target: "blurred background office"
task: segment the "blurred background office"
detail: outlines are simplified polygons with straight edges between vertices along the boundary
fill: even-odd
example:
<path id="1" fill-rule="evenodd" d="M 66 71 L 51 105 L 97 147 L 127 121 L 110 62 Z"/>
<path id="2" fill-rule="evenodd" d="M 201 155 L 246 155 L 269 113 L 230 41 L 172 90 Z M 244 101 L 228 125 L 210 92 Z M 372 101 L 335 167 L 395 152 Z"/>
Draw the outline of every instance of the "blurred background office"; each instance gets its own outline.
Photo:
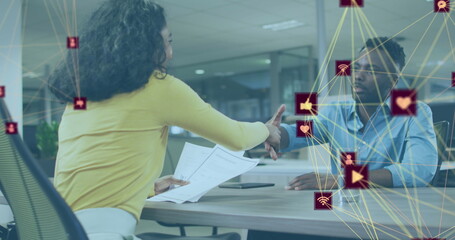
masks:
<path id="1" fill-rule="evenodd" d="M 433 13 L 433 0 L 365 0 L 363 8 L 341 8 L 337 0 L 157 0 L 167 11 L 169 26 L 173 34 L 174 58 L 168 70 L 172 74 L 188 83 L 201 97 L 215 108 L 232 118 L 244 121 L 267 121 L 280 103 L 288 105 L 286 115 L 293 115 L 294 92 L 318 91 L 321 100 L 331 99 L 350 93 L 348 79 L 335 77 L 335 60 L 354 59 L 366 38 L 377 36 L 393 36 L 405 49 L 408 61 L 398 87 L 415 87 L 418 91 L 418 98 L 430 104 L 433 108 L 435 121 L 444 120 L 452 122 L 455 105 L 455 88 L 451 88 L 451 73 L 455 71 L 454 43 L 453 39 L 455 26 L 451 14 Z M 56 127 L 44 124 L 59 121 L 64 108 L 46 89 L 46 78 L 67 53 L 66 36 L 76 36 L 92 12 L 102 0 L 24 0 L 20 3 L 8 0 L 0 2 L 3 21 L 1 28 L 0 50 L 1 64 L 0 84 L 7 86 L 7 100 L 10 110 L 23 127 L 23 137 L 36 156 L 49 154 L 39 152 L 40 139 L 39 134 L 46 136 Z M 172 127 L 171 136 L 195 137 L 179 128 Z M 69 66 L 71 71 L 77 71 L 77 66 Z"/>
<path id="2" fill-rule="evenodd" d="M 363 8 L 340 8 L 339 0 L 156 0 L 166 9 L 169 29 L 173 32 L 174 57 L 167 71 L 186 82 L 208 103 L 231 118 L 244 121 L 267 121 L 282 102 L 288 106 L 286 114 L 292 122 L 295 92 L 318 92 L 321 102 L 337 99 L 350 94 L 349 78 L 335 76 L 335 61 L 354 59 L 367 38 L 378 36 L 391 36 L 404 47 L 408 59 L 398 87 L 418 89 L 418 99 L 429 104 L 433 111 L 434 122 L 445 120 L 449 121 L 453 132 L 455 104 L 455 90 L 452 86 L 452 74 L 455 70 L 455 24 L 453 16 L 454 7 L 450 13 L 434 13 L 434 0 L 364 0 Z M 50 93 L 46 85 L 47 78 L 54 68 L 70 50 L 76 57 L 78 52 L 66 48 L 67 36 L 77 36 L 93 10 L 97 8 L 103 0 L 1 0 L 0 5 L 0 85 L 6 86 L 6 101 L 14 121 L 19 122 L 19 130 L 28 146 L 40 161 L 43 167 L 49 167 L 48 174 L 52 176 L 52 166 L 57 148 L 56 130 L 65 106 L 58 102 Z M 184 142 L 188 141 L 209 146 L 210 143 L 177 127 L 172 127 L 163 175 L 172 173 Z M 263 157 L 265 152 L 258 150 L 250 152 L 252 157 Z M 284 157 L 299 158 L 306 155 L 301 152 Z M 69 66 L 71 71 L 77 71 L 77 66 Z M 451 143 L 445 150 L 452 151 Z"/>
<path id="3" fill-rule="evenodd" d="M 433 12 L 434 0 L 365 0 L 363 8 L 341 8 L 337 0 L 157 0 L 167 11 L 169 29 L 173 32 L 174 59 L 168 69 L 169 73 L 185 81 L 208 103 L 231 118 L 244 121 L 267 121 L 281 102 L 287 105 L 287 116 L 293 115 L 294 93 L 317 91 L 322 102 L 350 94 L 348 78 L 335 76 L 335 61 L 355 58 L 365 39 L 376 36 L 393 36 L 405 49 L 407 61 L 399 87 L 412 87 L 418 89 L 418 99 L 427 102 L 432 107 L 435 121 L 447 120 L 452 123 L 455 106 L 455 88 L 451 88 L 451 75 L 455 70 L 454 36 L 455 24 L 450 14 Z M 6 100 L 25 140 L 34 154 L 43 161 L 42 165 L 51 165 L 56 152 L 55 133 L 64 107 L 49 92 L 46 86 L 47 77 L 67 53 L 66 40 L 67 36 L 77 36 L 93 10 L 99 6 L 102 0 L 25 0 L 21 2 L 8 0 L 0 2 L 3 19 L 0 42 L 0 85 L 6 85 Z M 207 145 L 211 144 L 177 127 L 172 127 L 165 174 L 172 173 L 184 142 L 190 140 Z M 70 71 L 77 71 L 77 66 L 68 66 Z M 258 150 L 256 156 L 262 156 Z M 290 155 L 295 158 L 301 155 Z"/>

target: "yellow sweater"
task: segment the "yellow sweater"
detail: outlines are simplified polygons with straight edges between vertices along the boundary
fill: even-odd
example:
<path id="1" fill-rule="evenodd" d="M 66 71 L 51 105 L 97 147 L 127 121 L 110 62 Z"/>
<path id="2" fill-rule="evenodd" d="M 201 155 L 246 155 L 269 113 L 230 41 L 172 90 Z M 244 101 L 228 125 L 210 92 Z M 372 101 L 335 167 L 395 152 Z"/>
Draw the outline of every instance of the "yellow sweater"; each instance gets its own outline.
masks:
<path id="1" fill-rule="evenodd" d="M 86 110 L 73 110 L 72 104 L 67 105 L 59 130 L 59 147 L 54 182 L 57 189 L 74 211 L 90 208 L 110 207 L 126 210 L 139 219 L 141 211 L 147 197 L 153 195 L 154 182 L 159 176 L 162 170 L 168 134 L 168 126 L 179 126 L 233 150 L 239 151 L 251 148 L 265 141 L 268 136 L 268 130 L 262 122 L 248 123 L 231 120 L 206 103 L 188 86 L 180 80 L 169 75 L 163 80 L 157 79 L 153 73 L 145 87 L 130 93 L 117 95 L 107 100 L 99 102 L 88 102 Z"/>

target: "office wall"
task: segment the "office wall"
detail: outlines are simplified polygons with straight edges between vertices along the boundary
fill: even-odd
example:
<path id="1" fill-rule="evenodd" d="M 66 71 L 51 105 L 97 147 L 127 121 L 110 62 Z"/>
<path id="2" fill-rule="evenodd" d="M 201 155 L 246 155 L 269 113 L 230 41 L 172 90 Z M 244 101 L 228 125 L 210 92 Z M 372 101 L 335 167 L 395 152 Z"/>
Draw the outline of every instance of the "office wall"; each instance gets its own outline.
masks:
<path id="1" fill-rule="evenodd" d="M 422 16 L 432 10 L 432 3 L 425 1 L 403 0 L 390 6 L 391 0 L 368 3 L 363 9 L 347 9 L 348 18 L 343 21 L 339 20 L 346 9 L 339 7 L 337 1 L 325 1 L 326 34 L 330 45 L 327 69 L 321 69 L 317 62 L 325 60 L 317 54 L 319 42 L 316 37 L 321 24 L 316 17 L 317 7 L 313 1 L 273 0 L 264 0 L 260 6 L 247 1 L 224 3 L 207 0 L 196 1 L 188 0 L 161 1 L 168 14 L 168 23 L 174 36 L 174 58 L 169 69 L 170 73 L 187 82 L 202 98 L 227 115 L 238 120 L 251 121 L 266 121 L 273 113 L 271 96 L 279 95 L 281 103 L 285 103 L 290 111 L 286 114 L 292 114 L 293 93 L 300 91 L 319 91 L 317 80 L 325 70 L 330 81 L 329 87 L 331 96 L 349 93 L 348 79 L 334 79 L 335 60 L 355 58 L 365 39 L 374 35 L 383 36 L 392 36 L 397 34 L 396 39 L 405 49 L 409 62 L 404 73 L 419 89 L 419 100 L 431 99 L 434 101 L 455 102 L 455 88 L 448 88 L 451 57 L 445 58 L 449 44 L 449 37 L 445 34 L 437 35 L 439 27 L 444 27 L 444 14 L 436 15 L 433 23 L 431 15 L 418 21 Z M 82 30 L 84 20 L 99 5 L 99 1 L 78 0 L 75 9 L 59 9 L 57 2 L 48 2 L 49 14 L 43 1 L 30 1 L 24 1 L 24 18 L 31 19 L 24 22 L 24 71 L 32 70 L 40 76 L 44 71 L 44 65 L 28 70 L 27 66 L 36 66 L 45 61 L 51 71 L 65 51 L 66 26 L 75 27 L 73 20 L 60 22 L 60 15 L 77 16 L 78 30 Z M 41 96 L 26 106 L 24 122 L 35 124 L 45 118 L 42 110 L 45 104 L 43 100 L 50 98 Z M 271 31 L 262 28 L 262 24 L 277 22 L 284 16 L 300 21 L 304 24 L 296 28 L 279 31 Z M 271 88 L 271 59 L 273 54 L 277 54 L 280 68 L 279 85 Z M 51 98 L 53 119 L 59 121 L 63 107 Z M 34 83 L 33 87 L 37 92 L 46 77 L 37 77 L 28 81 Z M 397 7 L 412 3 L 414 12 L 400 12 Z M 353 21 L 348 20 L 360 13 L 368 18 Z M 12 24 L 4 24 L 3 29 L 7 32 L 12 29 Z M 2 7 L 10 1 L 1 1 L 2 6 L 1 11 L 7 11 L 8 6 Z M 436 44 L 434 50 L 428 51 L 434 39 Z M 196 74 L 195 70 L 205 70 L 204 74 Z M 228 9 L 242 9 L 242 12 L 233 12 Z M 454 31 L 449 20 L 448 31 Z M 366 34 L 365 30 L 376 30 L 373 32 Z M 12 46 L 8 51 L 15 51 L 16 47 Z M 421 34 L 428 28 L 428 32 L 425 36 Z M 26 95 L 33 95 L 33 89 Z M 423 61 L 428 53 L 428 61 Z M 217 6 L 225 4 L 230 6 Z M 340 31 L 337 36 L 338 26 Z M 212 55 L 209 59 L 206 55 Z"/>

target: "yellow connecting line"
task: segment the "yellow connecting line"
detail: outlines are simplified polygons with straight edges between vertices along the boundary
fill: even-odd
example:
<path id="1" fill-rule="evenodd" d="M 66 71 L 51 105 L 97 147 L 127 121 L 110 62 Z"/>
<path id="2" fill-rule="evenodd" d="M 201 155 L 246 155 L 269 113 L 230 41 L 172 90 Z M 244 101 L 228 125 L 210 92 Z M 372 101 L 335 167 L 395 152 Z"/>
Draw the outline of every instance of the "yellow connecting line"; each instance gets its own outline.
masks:
<path id="1" fill-rule="evenodd" d="M 409 219 L 409 216 L 405 216 L 400 210 L 395 207 L 391 201 L 386 201 L 382 195 L 374 188 L 366 192 L 377 201 L 383 209 L 395 222 L 401 228 L 404 236 L 413 237 L 403 223 L 402 220 L 404 220 L 409 224 L 419 233 L 424 236 L 426 235 L 422 228 L 426 229 L 426 234 L 431 234 L 420 211 L 420 204 L 426 205 L 430 204 L 419 200 L 416 188 L 411 189 L 405 188 L 406 196 L 411 209 L 416 211 L 411 211 L 413 220 Z M 424 62 L 416 75 L 406 74 L 403 73 L 407 66 L 412 60 L 412 58 L 419 48 L 423 40 L 426 36 L 438 14 L 434 14 L 433 18 L 420 39 L 416 47 L 413 51 L 402 71 L 401 76 L 415 77 L 414 83 L 414 87 L 417 91 L 427 83 L 440 68 L 442 66 L 438 66 L 427 76 L 422 76 L 423 68 L 428 61 L 431 53 L 441 37 L 443 30 L 446 30 L 451 48 L 447 55 L 442 61 L 445 63 L 452 55 L 455 64 L 455 52 L 452 41 L 448 23 L 449 18 L 453 22 L 449 14 L 445 14 L 443 26 L 441 25 L 437 35 L 435 36 L 432 44 L 425 58 Z M 353 8 L 349 10 L 351 22 L 351 40 L 352 59 L 355 59 L 355 45 L 354 14 L 359 25 L 359 31 L 364 43 L 366 39 L 362 25 L 366 28 L 369 38 L 378 36 L 361 9 L 359 8 Z M 378 239 L 377 228 L 372 218 L 366 201 L 362 201 L 368 218 L 365 218 L 360 210 L 363 209 L 355 203 L 352 204 L 357 208 L 353 208 L 354 212 L 350 214 L 360 220 L 370 238 L 374 239 Z M 328 51 L 320 70 L 317 79 L 327 74 L 328 64 L 332 59 L 332 55 L 334 51 L 342 29 L 349 9 L 345 9 L 328 50 Z M 344 77 L 336 75 L 325 85 L 319 86 L 319 93 L 329 87 L 329 92 L 331 92 L 333 87 L 337 86 L 337 82 L 342 81 L 338 86 L 346 86 L 351 83 Z M 310 159 L 317 169 L 319 169 L 317 158 L 325 155 L 315 148 L 311 148 L 314 150 L 310 152 Z M 392 37 L 398 36 L 398 35 L 431 15 L 434 11 L 431 11 L 424 16 L 403 29 Z M 324 185 L 321 183 L 319 177 L 320 173 L 316 172 L 319 187 L 321 191 L 327 188 L 327 184 L 329 175 L 326 176 Z M 334 156 L 327 145 L 321 147 L 325 153 L 329 153 L 330 157 L 335 159 L 339 156 Z M 452 215 L 455 214 L 444 209 L 444 203 L 440 208 L 435 210 L 441 211 L 441 218 L 443 213 Z M 391 69 L 387 69 L 387 72 L 372 72 L 373 75 L 378 74 L 391 74 L 395 72 Z M 387 122 L 389 136 L 393 137 L 390 135 L 395 118 L 391 122 Z M 386 56 L 380 56 L 383 63 L 387 58 L 389 61 L 393 58 L 387 53 Z M 319 117 L 336 125 L 336 128 L 342 128 L 331 120 L 320 115 Z M 318 139 L 307 139 L 307 141 L 312 141 L 317 145 L 323 143 Z M 315 81 L 311 93 L 318 89 L 319 82 Z M 444 196 L 444 192 L 439 191 L 436 187 L 434 189 L 436 193 Z M 445 232 L 449 236 L 453 234 L 453 228 Z M 419 78 L 425 78 L 419 85 L 415 86 Z M 321 132 L 330 134 L 327 129 L 317 129 Z M 378 138 L 378 142 L 382 142 L 381 140 L 388 136 L 383 135 Z M 341 145 L 336 142 L 330 142 L 336 148 Z M 420 177 L 411 172 L 415 181 L 416 179 L 420 179 Z M 425 101 L 429 103 L 435 100 L 438 96 Z M 372 149 L 375 153 L 383 156 L 384 155 L 375 149 Z M 420 123 L 416 123 L 421 130 L 425 128 Z M 339 88 L 339 96 L 342 96 L 342 88 Z M 444 200 L 448 198 L 452 203 L 453 199 L 447 197 L 443 197 Z M 323 128 L 323 126 L 317 125 L 312 125 L 319 128 Z M 396 157 L 397 150 L 393 145 Z M 334 104 L 321 104 L 318 106 L 329 105 Z M 448 77 L 441 80 L 451 80 Z M 327 96 L 323 96 L 323 103 Z M 331 163 L 323 162 L 327 166 Z M 397 159 L 386 158 L 392 161 Z M 378 187 L 373 184 L 370 185 L 373 187 Z M 424 116 L 427 118 L 431 118 L 431 116 Z M 374 126 L 371 127 L 377 132 Z M 347 135 L 350 133 L 344 130 Z M 342 83 L 344 79 L 347 83 Z M 371 161 L 367 158 L 366 162 Z M 376 84 L 377 92 L 379 90 Z M 451 88 L 449 86 L 445 91 Z M 309 119 L 314 119 L 314 117 L 310 117 Z M 437 237 L 444 233 L 440 233 Z M 352 62 L 355 63 L 357 59 Z M 415 198 L 409 196 L 416 196 Z M 439 139 L 441 136 L 437 136 Z M 441 219 L 440 227 L 442 223 Z"/>

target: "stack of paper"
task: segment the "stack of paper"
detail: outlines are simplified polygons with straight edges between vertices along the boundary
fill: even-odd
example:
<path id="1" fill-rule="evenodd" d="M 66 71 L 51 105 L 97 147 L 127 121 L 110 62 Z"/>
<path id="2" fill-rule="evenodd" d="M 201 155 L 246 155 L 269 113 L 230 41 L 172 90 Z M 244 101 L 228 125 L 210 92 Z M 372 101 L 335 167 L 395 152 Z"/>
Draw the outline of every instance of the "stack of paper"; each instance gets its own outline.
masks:
<path id="1" fill-rule="evenodd" d="M 209 148 L 186 143 L 180 157 L 178 165 L 174 174 L 175 178 L 188 181 L 188 185 L 178 187 L 148 199 L 148 201 L 169 201 L 177 203 L 182 203 L 187 201 L 192 202 L 196 202 L 207 192 L 213 188 L 226 181 L 250 170 L 258 164 L 259 160 L 255 159 L 251 159 L 243 157 L 244 152 L 234 152 L 217 145 L 213 148 Z"/>

